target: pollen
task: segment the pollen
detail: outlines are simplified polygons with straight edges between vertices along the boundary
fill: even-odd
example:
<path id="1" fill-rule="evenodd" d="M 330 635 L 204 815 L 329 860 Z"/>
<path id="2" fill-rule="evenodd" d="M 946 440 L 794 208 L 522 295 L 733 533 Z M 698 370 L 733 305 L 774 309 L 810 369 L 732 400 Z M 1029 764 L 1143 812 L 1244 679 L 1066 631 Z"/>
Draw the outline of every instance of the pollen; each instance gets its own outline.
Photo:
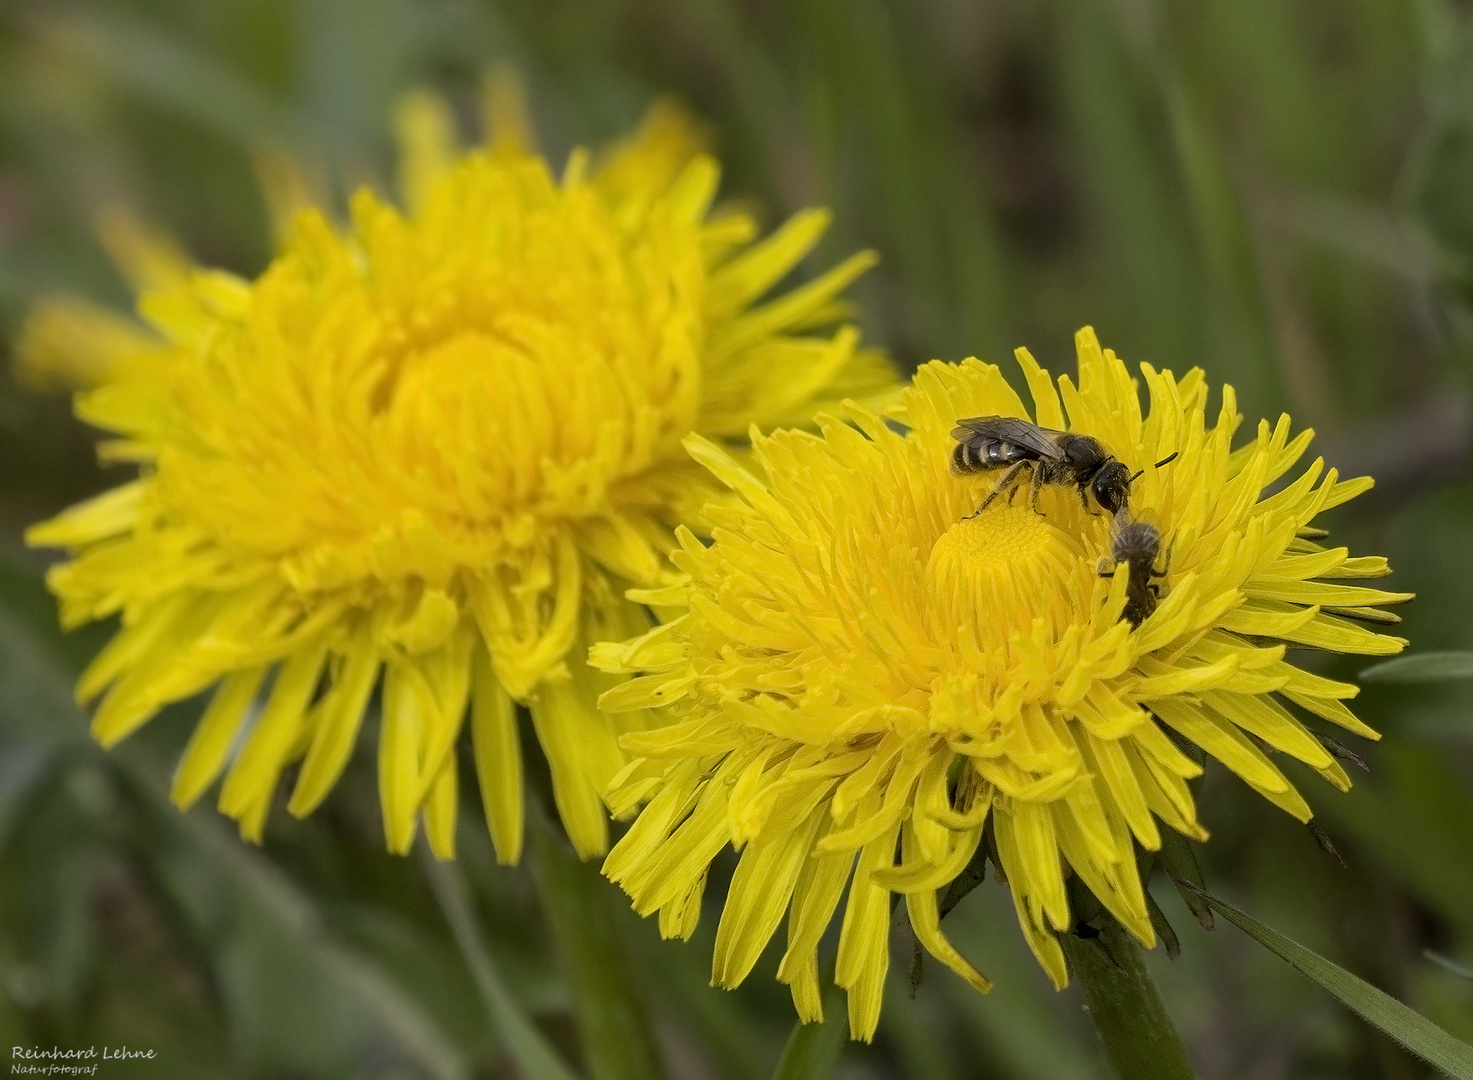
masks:
<path id="1" fill-rule="evenodd" d="M 1033 618 L 1045 615 L 1052 622 L 1066 611 L 1068 586 L 1084 554 L 1079 543 L 1051 523 L 1047 517 L 1026 506 L 996 506 L 954 524 L 934 543 L 924 577 L 943 625 L 967 626 L 987 654 L 1005 645 L 1010 633 L 1029 629 Z"/>

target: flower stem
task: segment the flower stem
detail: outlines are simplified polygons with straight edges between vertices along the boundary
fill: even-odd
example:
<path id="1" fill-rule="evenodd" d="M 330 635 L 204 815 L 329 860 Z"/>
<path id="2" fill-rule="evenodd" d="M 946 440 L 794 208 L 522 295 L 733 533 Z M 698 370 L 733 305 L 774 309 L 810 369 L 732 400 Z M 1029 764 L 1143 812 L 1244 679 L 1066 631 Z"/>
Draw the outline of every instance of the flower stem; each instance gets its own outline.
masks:
<path id="1" fill-rule="evenodd" d="M 425 860 L 429 882 L 450 928 L 454 939 L 482 997 L 488 1017 L 504 1048 L 520 1074 L 530 1080 L 576 1080 L 575 1074 L 564 1064 L 523 1009 L 504 980 L 476 922 L 465 881 L 458 866 L 452 862 L 443 862 L 426 855 Z"/>
<path id="2" fill-rule="evenodd" d="M 1143 960 L 1142 949 L 1112 918 L 1096 937 L 1084 938 L 1070 932 L 1059 937 L 1115 1074 L 1122 1080 L 1194 1080 L 1195 1074 Z"/>
<path id="3" fill-rule="evenodd" d="M 551 932 L 571 988 L 589 1069 L 595 1080 L 662 1080 L 666 1073 L 634 971 L 626 953 L 622 922 L 612 904 L 620 902 L 600 874 L 596 863 L 583 863 L 538 815 L 534 815 L 531 831 L 531 853 Z"/>

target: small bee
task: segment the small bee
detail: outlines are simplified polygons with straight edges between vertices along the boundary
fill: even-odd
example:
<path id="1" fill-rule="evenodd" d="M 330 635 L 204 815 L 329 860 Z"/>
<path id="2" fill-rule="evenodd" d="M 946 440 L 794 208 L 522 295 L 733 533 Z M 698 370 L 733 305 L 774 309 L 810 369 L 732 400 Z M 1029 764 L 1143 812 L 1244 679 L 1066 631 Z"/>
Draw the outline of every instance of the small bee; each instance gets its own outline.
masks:
<path id="1" fill-rule="evenodd" d="M 1113 527 L 1112 556 L 1116 564 L 1125 563 L 1128 567 L 1126 602 L 1121 616 L 1135 628 L 1155 610 L 1159 599 L 1159 586 L 1151 579 L 1164 577 L 1166 569 L 1157 570 L 1155 564 L 1161 548 L 1162 539 L 1159 529 L 1145 521 L 1131 520 L 1128 511 L 1117 514 Z M 1114 568 L 1106 570 L 1102 559 L 1101 576 L 1111 576 Z"/>
<path id="2" fill-rule="evenodd" d="M 1005 469 L 994 488 L 975 513 L 980 513 L 1003 491 L 1011 492 L 1021 481 L 1024 471 L 1031 473 L 1031 504 L 1038 513 L 1039 492 L 1048 483 L 1074 484 L 1087 511 L 1089 507 L 1087 492 L 1092 492 L 1103 510 L 1115 515 L 1126 508 L 1131 484 L 1142 473 L 1130 474 L 1128 468 L 1090 436 L 1041 428 L 1015 417 L 991 416 L 961 419 L 951 433 L 958 443 L 952 455 L 952 471 L 958 474 Z M 1175 457 L 1174 453 L 1156 465 L 1164 465 Z"/>

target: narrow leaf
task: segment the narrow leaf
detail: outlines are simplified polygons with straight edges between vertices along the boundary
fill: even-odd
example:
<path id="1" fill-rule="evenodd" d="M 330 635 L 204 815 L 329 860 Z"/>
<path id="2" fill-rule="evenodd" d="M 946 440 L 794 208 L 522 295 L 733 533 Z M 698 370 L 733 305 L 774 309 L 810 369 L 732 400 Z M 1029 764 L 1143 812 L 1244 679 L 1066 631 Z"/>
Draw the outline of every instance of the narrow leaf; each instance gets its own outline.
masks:
<path id="1" fill-rule="evenodd" d="M 1423 949 L 1423 955 L 1443 969 L 1458 977 L 1466 980 L 1473 981 L 1473 970 L 1431 949 Z"/>
<path id="2" fill-rule="evenodd" d="M 538 1031 L 501 976 L 475 922 L 463 877 L 454 863 L 438 861 L 427 855 L 425 859 L 429 879 L 464 960 L 481 992 L 488 1016 L 502 1043 L 524 1080 L 575 1080 L 576 1075 L 562 1061 Z"/>
<path id="3" fill-rule="evenodd" d="M 1409 684 L 1473 678 L 1473 652 L 1448 651 L 1444 652 L 1430 652 L 1400 657 L 1373 665 L 1359 673 L 1362 682 L 1377 682 L 1395 684 Z"/>
<path id="4" fill-rule="evenodd" d="M 120 86 L 192 118 L 211 131 L 249 145 L 282 128 L 282 119 L 269 95 L 249 79 L 231 71 L 221 56 L 214 56 L 186 36 L 171 34 L 159 25 L 112 10 L 101 9 L 84 18 L 50 17 L 39 25 L 48 43 L 90 66 Z"/>
<path id="5" fill-rule="evenodd" d="M 831 973 L 825 977 L 823 998 L 824 1020 L 820 1023 L 805 1024 L 800 1022 L 795 1024 L 772 1080 L 825 1080 L 833 1073 L 843 1041 L 846 1019 L 844 992 L 833 983 Z"/>
<path id="6" fill-rule="evenodd" d="M 100 644 L 97 633 L 64 635 L 56 623 L 54 602 L 39 577 L 0 555 L 0 726 L 7 734 L 0 755 L 0 839 L 28 806 L 49 765 L 105 775 L 107 785 L 127 794 L 118 804 L 129 809 L 110 815 L 106 833 L 138 856 L 137 873 L 150 884 L 150 897 L 184 919 L 185 932 L 205 950 L 236 1038 L 233 1051 L 246 1061 L 313 1061 L 318 1072 L 333 1071 L 328 1062 L 349 1062 L 365 1026 L 371 1026 L 376 1047 L 388 1037 L 408 1068 L 433 1080 L 463 1080 L 471 1074 L 463 1052 L 409 990 L 392 979 L 375 960 L 326 930 L 327 920 L 316 899 L 261 852 L 240 842 L 232 828 L 212 816 L 182 815 L 167 801 L 168 771 L 146 744 L 132 743 L 103 757 L 89 742 L 85 718 L 72 699 L 71 685 L 80 667 Z M 312 1024 L 310 1051 L 296 1039 Z M 290 982 L 284 993 L 272 995 L 273 979 Z"/>
<path id="7" fill-rule="evenodd" d="M 633 978 L 618 922 L 609 904 L 616 896 L 593 863 L 583 863 L 540 821 L 532 830 L 537 876 L 553 937 L 571 985 L 589 1070 L 597 1080 L 659 1080 L 665 1073 L 643 1001 Z"/>
<path id="8" fill-rule="evenodd" d="M 1410 1051 L 1456 1080 L 1473 1080 L 1473 1047 L 1454 1037 L 1404 1004 L 1220 899 L 1201 891 L 1203 901 L 1260 943 L 1316 982 L 1369 1023 L 1401 1044 Z"/>

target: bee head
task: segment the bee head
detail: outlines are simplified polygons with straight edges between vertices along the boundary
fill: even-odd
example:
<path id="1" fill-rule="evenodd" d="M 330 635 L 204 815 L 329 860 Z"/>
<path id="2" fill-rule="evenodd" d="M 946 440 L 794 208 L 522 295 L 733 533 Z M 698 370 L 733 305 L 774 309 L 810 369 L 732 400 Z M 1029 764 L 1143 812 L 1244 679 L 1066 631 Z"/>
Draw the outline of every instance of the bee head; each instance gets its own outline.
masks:
<path id="1" fill-rule="evenodd" d="M 1117 513 L 1126 507 L 1130 490 L 1131 476 L 1126 466 L 1117 460 L 1112 460 L 1101 468 L 1092 480 L 1090 487 L 1101 508 L 1110 513 Z"/>

